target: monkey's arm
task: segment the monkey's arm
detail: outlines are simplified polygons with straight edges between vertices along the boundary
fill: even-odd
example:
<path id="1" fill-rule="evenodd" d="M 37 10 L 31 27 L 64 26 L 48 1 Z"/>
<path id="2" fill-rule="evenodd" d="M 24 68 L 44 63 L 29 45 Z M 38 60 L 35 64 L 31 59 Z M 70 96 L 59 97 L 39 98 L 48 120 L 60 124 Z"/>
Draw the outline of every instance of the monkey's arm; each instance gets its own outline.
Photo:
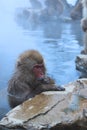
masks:
<path id="1" fill-rule="evenodd" d="M 57 86 L 54 84 L 48 84 L 46 85 L 42 85 L 40 89 L 43 91 L 65 91 L 65 88 L 61 87 L 62 86 Z"/>
<path id="2" fill-rule="evenodd" d="M 8 99 L 9 103 L 12 108 L 20 104 L 26 100 L 30 97 L 31 97 L 30 93 L 30 89 L 28 85 L 23 82 L 21 82 L 18 80 L 15 81 L 11 80 L 9 84 L 8 91 Z"/>
<path id="3" fill-rule="evenodd" d="M 65 88 L 61 87 L 62 86 L 57 86 L 55 85 L 55 81 L 51 78 L 50 77 L 46 77 L 42 82 L 43 84 L 41 88 L 43 91 L 65 91 Z"/>

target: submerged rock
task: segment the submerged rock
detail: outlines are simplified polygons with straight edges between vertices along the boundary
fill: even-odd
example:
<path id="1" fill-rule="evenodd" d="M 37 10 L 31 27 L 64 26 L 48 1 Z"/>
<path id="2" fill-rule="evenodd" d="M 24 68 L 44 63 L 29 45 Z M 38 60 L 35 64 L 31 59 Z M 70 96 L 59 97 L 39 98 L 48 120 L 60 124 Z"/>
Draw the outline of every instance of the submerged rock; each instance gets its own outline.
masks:
<path id="1" fill-rule="evenodd" d="M 69 84 L 64 87 L 66 87 L 66 91 L 64 92 L 45 92 L 40 94 L 33 98 L 26 101 L 22 104 L 16 107 L 8 113 L 7 114 L 0 122 L 0 130 L 10 130 L 8 129 L 15 130 L 25 130 L 23 129 L 30 130 L 74 130 L 72 129 L 81 130 L 87 130 L 87 96 L 86 92 L 87 90 L 87 79 L 82 79 L 80 80 L 75 81 L 77 82 L 69 83 Z"/>

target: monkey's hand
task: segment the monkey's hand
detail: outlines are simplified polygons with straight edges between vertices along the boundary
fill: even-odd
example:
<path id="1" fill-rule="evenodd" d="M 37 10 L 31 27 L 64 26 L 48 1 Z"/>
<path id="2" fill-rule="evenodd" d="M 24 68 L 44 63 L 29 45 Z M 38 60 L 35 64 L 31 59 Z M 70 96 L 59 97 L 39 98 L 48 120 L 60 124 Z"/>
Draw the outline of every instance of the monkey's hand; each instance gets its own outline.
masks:
<path id="1" fill-rule="evenodd" d="M 65 91 L 65 88 L 60 86 L 56 87 L 58 88 L 58 91 Z"/>
<path id="2" fill-rule="evenodd" d="M 42 82 L 44 84 L 49 84 L 50 82 L 49 78 L 47 77 L 43 79 Z"/>
<path id="3" fill-rule="evenodd" d="M 55 82 L 53 80 L 48 77 L 44 77 L 43 79 L 39 79 L 39 81 L 43 84 L 53 84 Z"/>
<path id="4" fill-rule="evenodd" d="M 44 84 L 39 88 L 42 92 L 45 91 L 65 91 L 65 88 L 58 86 L 57 86 L 54 84 Z"/>

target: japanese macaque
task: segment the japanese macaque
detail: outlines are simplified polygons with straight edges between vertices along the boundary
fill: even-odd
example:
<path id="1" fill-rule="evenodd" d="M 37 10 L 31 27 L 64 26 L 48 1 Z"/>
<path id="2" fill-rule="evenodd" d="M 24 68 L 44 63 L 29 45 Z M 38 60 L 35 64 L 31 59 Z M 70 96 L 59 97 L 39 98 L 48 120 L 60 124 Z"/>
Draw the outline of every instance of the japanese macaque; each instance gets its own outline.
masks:
<path id="1" fill-rule="evenodd" d="M 43 9 L 42 10 L 40 15 L 40 19 L 43 21 L 46 20 L 44 21 L 53 20 L 57 20 L 59 17 L 63 12 L 64 7 L 63 6 L 63 2 L 60 0 L 45 0 L 45 5 L 47 6 Z"/>
<path id="2" fill-rule="evenodd" d="M 60 15 L 63 13 L 63 7 L 64 9 L 63 2 L 60 0 L 46 0 L 45 3 L 49 12 L 49 15 L 51 15 L 51 14 L 59 16 Z"/>
<path id="3" fill-rule="evenodd" d="M 72 19 L 76 20 L 77 19 L 81 19 L 82 17 L 82 4 L 81 0 L 78 0 L 76 3 L 75 7 L 72 9 L 71 14 L 70 14 Z"/>
<path id="4" fill-rule="evenodd" d="M 82 0 L 83 10 L 83 17 L 81 21 L 81 26 L 84 32 L 84 50 L 80 53 L 85 54 L 87 54 L 87 0 Z"/>
<path id="5" fill-rule="evenodd" d="M 8 96 L 9 102 L 11 107 L 14 107 L 20 104 L 26 100 L 33 97 L 38 94 L 45 91 L 64 91 L 65 89 L 65 88 L 58 86 L 56 86 L 54 80 L 47 76 L 46 73 L 46 69 L 43 57 L 42 56 L 38 51 L 34 50 L 29 50 L 27 51 L 26 51 L 20 55 L 17 61 L 16 65 L 16 69 L 10 81 L 9 80 L 8 91 Z"/>

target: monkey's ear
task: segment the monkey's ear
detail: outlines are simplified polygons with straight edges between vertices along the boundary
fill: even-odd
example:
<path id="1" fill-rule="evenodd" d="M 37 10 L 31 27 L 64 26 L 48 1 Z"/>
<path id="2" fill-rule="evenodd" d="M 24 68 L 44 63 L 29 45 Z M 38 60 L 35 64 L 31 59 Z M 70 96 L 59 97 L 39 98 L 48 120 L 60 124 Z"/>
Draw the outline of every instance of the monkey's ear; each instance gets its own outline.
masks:
<path id="1" fill-rule="evenodd" d="M 21 64 L 21 62 L 19 58 L 16 63 L 16 67 L 19 67 Z"/>

